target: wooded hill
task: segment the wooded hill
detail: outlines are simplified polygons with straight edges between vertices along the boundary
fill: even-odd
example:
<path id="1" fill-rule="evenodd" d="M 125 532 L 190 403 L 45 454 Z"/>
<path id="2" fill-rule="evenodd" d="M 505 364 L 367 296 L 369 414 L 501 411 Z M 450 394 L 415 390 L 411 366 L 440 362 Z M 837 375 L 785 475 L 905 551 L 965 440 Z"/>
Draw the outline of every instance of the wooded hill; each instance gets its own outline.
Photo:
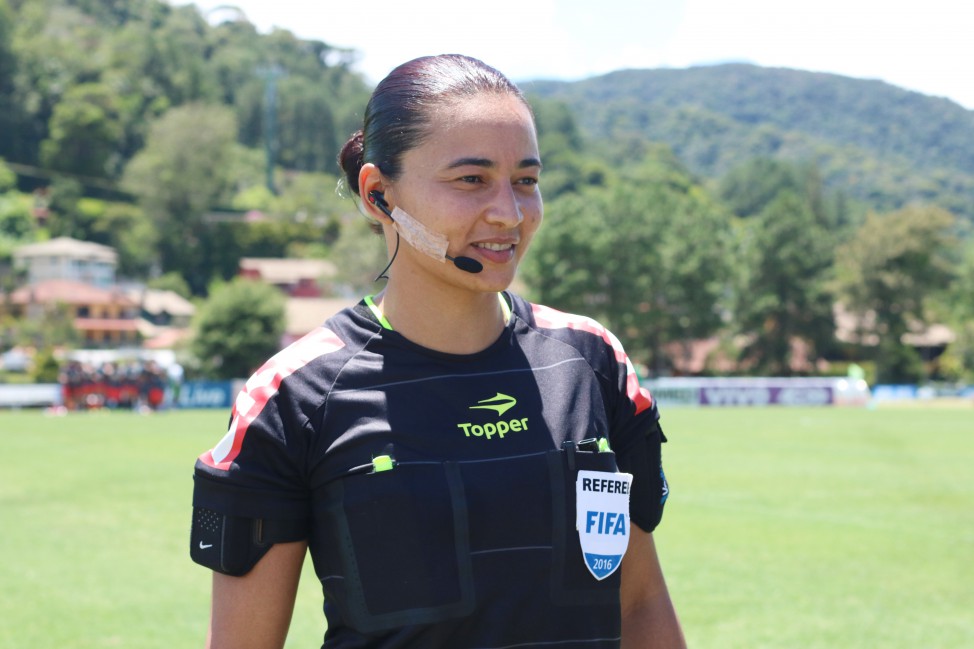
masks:
<path id="1" fill-rule="evenodd" d="M 623 71 L 575 83 L 537 81 L 521 83 L 535 111 L 542 159 L 546 222 L 518 274 L 528 297 L 553 307 L 593 316 L 617 334 L 633 359 L 660 373 L 728 371 L 762 374 L 815 373 L 817 360 L 873 362 L 879 380 L 974 379 L 974 156 L 974 114 L 952 103 L 871 81 L 741 64 L 676 70 Z M 353 64 L 357 54 L 278 29 L 264 35 L 230 6 L 205 16 L 193 5 L 175 7 L 159 0 L 0 0 L 0 294 L 23 281 L 10 262 L 17 247 L 61 235 L 103 244 L 117 250 L 119 277 L 208 299 L 214 286 L 237 275 L 241 257 L 328 258 L 339 271 L 327 291 L 357 295 L 376 291 L 375 276 L 386 262 L 386 250 L 361 217 L 354 200 L 336 194 L 338 149 L 360 124 L 370 89 Z M 26 339 L 37 348 L 63 346 L 56 312 L 42 335 L 26 321 L 4 325 L 0 347 Z M 835 305 L 860 318 L 875 344 L 836 335 Z M 923 345 L 923 357 L 906 339 L 933 323 L 949 323 L 957 337 Z M 713 364 L 689 366 L 693 341 L 721 341 Z"/>
<path id="2" fill-rule="evenodd" d="M 933 203 L 974 221 L 974 113 L 946 99 L 927 96 L 878 81 L 848 78 L 837 75 L 741 64 L 728 64 L 685 69 L 625 70 L 577 82 L 536 81 L 524 85 L 530 94 L 562 101 L 569 106 L 587 137 L 619 145 L 647 140 L 666 143 L 691 171 L 705 178 L 718 178 L 736 165 L 753 158 L 775 158 L 816 164 L 828 188 L 839 190 L 877 210 L 895 209 L 914 201 Z"/>

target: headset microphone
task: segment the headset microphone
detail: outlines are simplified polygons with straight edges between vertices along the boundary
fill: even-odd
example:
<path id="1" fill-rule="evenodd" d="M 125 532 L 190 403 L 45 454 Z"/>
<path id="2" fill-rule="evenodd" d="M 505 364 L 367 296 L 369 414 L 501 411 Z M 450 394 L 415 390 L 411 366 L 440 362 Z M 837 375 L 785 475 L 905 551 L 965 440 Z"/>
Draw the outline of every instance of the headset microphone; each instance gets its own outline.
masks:
<path id="1" fill-rule="evenodd" d="M 428 229 L 399 208 L 390 211 L 382 193 L 377 191 L 371 191 L 368 195 L 369 201 L 375 205 L 392 220 L 396 227 L 397 234 L 401 234 L 413 247 L 437 259 L 449 260 L 459 269 L 472 274 L 480 273 L 483 269 L 483 265 L 478 261 L 472 258 L 463 256 L 453 257 L 445 253 L 448 242 L 445 237 Z"/>
<path id="2" fill-rule="evenodd" d="M 480 273 L 483 269 L 483 265 L 478 261 L 472 258 L 464 256 L 454 258 L 448 255 L 444 255 L 446 259 L 450 261 L 459 269 L 472 274 Z"/>

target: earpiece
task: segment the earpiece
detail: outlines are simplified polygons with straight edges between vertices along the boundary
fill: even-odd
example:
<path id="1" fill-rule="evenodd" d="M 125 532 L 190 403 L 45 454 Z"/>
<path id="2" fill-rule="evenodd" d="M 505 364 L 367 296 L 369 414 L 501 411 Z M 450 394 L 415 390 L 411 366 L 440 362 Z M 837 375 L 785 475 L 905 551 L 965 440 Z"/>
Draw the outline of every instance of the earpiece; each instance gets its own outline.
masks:
<path id="1" fill-rule="evenodd" d="M 388 207 L 388 203 L 385 201 L 383 193 L 377 190 L 373 190 L 368 193 L 368 198 L 371 203 L 375 205 L 385 214 L 390 218 L 392 218 L 392 214 Z"/>

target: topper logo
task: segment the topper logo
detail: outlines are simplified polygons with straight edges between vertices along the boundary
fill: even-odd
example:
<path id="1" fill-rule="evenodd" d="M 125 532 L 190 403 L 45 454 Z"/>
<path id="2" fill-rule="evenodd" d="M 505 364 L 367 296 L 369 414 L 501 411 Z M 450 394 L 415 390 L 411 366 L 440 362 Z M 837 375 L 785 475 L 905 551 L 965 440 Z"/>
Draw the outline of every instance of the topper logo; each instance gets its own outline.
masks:
<path id="1" fill-rule="evenodd" d="M 476 402 L 481 405 L 470 406 L 469 409 L 487 409 L 496 411 L 500 417 L 517 403 L 516 399 L 510 396 L 498 392 L 494 397 Z"/>
<path id="2" fill-rule="evenodd" d="M 463 431 L 466 437 L 482 437 L 486 439 L 498 438 L 503 439 L 506 434 L 513 431 L 518 432 L 528 429 L 528 417 L 523 417 L 505 421 L 489 422 L 481 424 L 470 422 L 458 423 L 457 427 Z M 469 409 L 474 410 L 482 409 L 495 411 L 498 417 L 503 415 L 517 404 L 517 400 L 513 397 L 498 392 L 494 397 L 478 401 L 477 405 L 469 406 Z"/>
<path id="3" fill-rule="evenodd" d="M 528 418 L 514 419 L 507 421 L 500 421 L 496 423 L 475 424 L 471 423 L 461 423 L 456 425 L 464 432 L 466 436 L 484 437 L 490 439 L 495 436 L 502 439 L 509 432 L 514 431 L 516 432 L 528 429 Z"/>

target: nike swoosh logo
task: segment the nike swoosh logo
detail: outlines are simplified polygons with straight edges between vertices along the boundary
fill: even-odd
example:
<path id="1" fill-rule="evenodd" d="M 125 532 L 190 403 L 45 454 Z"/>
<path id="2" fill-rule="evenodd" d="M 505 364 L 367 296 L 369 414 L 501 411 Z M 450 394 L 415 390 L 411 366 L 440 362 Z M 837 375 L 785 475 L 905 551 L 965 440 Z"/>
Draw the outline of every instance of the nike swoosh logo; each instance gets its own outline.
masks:
<path id="1" fill-rule="evenodd" d="M 469 406 L 469 409 L 485 409 L 494 410 L 500 417 L 517 403 L 516 399 L 508 395 L 497 393 L 495 397 L 479 401 L 477 402 L 482 405 Z"/>
<path id="2" fill-rule="evenodd" d="M 204 544 L 201 540 L 199 543 L 199 547 L 202 551 L 202 549 L 207 549 L 213 547 L 213 544 Z"/>

